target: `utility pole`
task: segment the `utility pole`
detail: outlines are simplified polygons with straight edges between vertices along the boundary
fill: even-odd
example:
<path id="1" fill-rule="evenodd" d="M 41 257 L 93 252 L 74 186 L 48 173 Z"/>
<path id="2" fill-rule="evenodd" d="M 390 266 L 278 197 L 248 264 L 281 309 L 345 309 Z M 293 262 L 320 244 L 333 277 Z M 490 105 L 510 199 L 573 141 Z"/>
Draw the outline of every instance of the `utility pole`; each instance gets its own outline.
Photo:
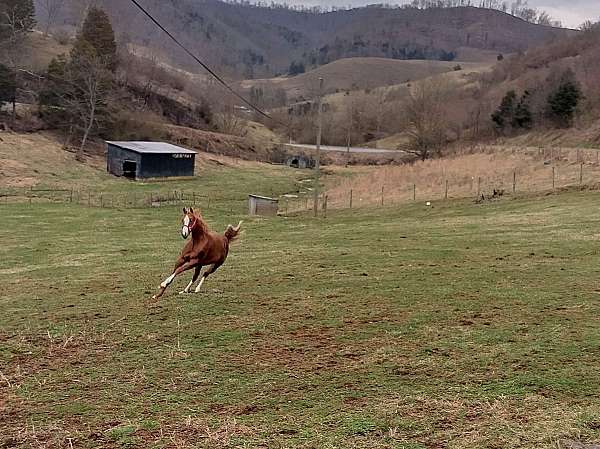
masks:
<path id="1" fill-rule="evenodd" d="M 317 129 L 316 151 L 315 172 L 314 197 L 314 216 L 317 217 L 318 216 L 319 194 L 320 172 L 320 159 L 321 145 L 322 123 L 322 101 L 323 85 L 324 81 L 323 78 L 319 78 L 318 108 Z"/>

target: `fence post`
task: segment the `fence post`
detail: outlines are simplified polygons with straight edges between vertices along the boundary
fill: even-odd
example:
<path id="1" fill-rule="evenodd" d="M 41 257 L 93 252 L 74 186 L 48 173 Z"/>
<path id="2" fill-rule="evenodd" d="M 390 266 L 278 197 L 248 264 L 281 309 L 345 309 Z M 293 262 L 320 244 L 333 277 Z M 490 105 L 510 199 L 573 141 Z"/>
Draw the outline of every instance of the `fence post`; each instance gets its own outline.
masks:
<path id="1" fill-rule="evenodd" d="M 580 169 L 579 184 L 582 185 L 583 183 L 583 163 L 580 164 Z"/>
<path id="2" fill-rule="evenodd" d="M 103 207 L 103 195 L 101 192 L 100 197 L 100 205 L 102 209 Z"/>
<path id="3" fill-rule="evenodd" d="M 381 191 L 381 206 L 385 205 L 384 204 L 384 186 L 382 186 Z"/>
<path id="4" fill-rule="evenodd" d="M 448 198 L 448 181 L 446 178 L 445 183 L 445 195 L 444 199 L 447 200 Z"/>
<path id="5" fill-rule="evenodd" d="M 350 205 L 349 203 L 350 209 L 352 209 L 353 205 L 353 191 L 354 190 L 350 189 Z"/>
<path id="6" fill-rule="evenodd" d="M 479 199 L 481 194 L 481 177 L 478 177 L 477 190 L 477 199 Z"/>
<path id="7" fill-rule="evenodd" d="M 29 198 L 29 203 L 31 206 L 32 202 L 33 190 L 33 186 L 30 187 Z"/>
<path id="8" fill-rule="evenodd" d="M 552 188 L 554 191 L 555 187 L 555 168 L 553 165 L 552 170 Z"/>
<path id="9" fill-rule="evenodd" d="M 514 171 L 513 174 L 513 194 L 517 193 L 516 192 L 516 171 Z"/>
<path id="10" fill-rule="evenodd" d="M 69 202 L 72 203 L 73 201 L 73 188 L 71 188 L 70 193 L 70 198 Z"/>
<path id="11" fill-rule="evenodd" d="M 327 209 L 328 195 L 325 195 L 323 206 L 324 216 L 324 218 L 327 218 Z"/>
<path id="12" fill-rule="evenodd" d="M 416 201 L 416 185 L 417 184 L 413 183 L 413 201 Z"/>

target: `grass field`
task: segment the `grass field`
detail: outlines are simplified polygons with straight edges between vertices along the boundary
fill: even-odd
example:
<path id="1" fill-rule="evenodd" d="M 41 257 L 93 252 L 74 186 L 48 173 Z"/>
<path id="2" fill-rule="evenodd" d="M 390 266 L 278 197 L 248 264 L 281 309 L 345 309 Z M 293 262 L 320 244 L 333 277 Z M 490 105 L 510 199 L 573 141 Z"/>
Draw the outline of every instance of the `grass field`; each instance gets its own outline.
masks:
<path id="1" fill-rule="evenodd" d="M 88 208 L 65 204 L 0 204 L 0 447 L 307 448 L 454 448 L 557 447 L 559 440 L 600 441 L 600 388 L 598 380 L 600 291 L 598 281 L 599 194 L 587 192 L 478 204 L 466 202 L 333 212 L 327 220 L 298 217 L 245 220 L 245 232 L 226 264 L 207 282 L 201 295 L 177 296 L 189 276 L 179 277 L 160 303 L 148 301 L 172 265 L 183 243 L 179 234 L 179 208 L 129 210 Z M 219 230 L 241 218 L 241 209 L 214 208 L 205 215 L 212 227 Z"/>

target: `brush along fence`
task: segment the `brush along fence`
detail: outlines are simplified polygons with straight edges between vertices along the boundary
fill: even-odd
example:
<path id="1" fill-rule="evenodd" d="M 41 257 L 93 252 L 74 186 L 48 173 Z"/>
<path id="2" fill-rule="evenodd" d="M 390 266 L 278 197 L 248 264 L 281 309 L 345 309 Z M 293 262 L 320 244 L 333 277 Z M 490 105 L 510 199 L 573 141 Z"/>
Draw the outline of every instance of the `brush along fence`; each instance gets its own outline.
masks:
<path id="1" fill-rule="evenodd" d="M 177 205 L 188 206 L 198 206 L 205 210 L 209 209 L 211 205 L 211 200 L 209 196 L 187 191 L 151 192 L 106 192 L 90 190 L 62 189 L 40 189 L 36 188 L 22 189 L 14 189 L 0 190 L 0 205 L 12 203 L 48 203 L 55 202 L 76 204 L 89 207 L 110 208 L 137 208 L 160 207 Z"/>
<path id="2" fill-rule="evenodd" d="M 459 198 L 472 198 L 482 201 L 509 194 L 544 192 L 573 187 L 596 187 L 600 181 L 600 151 L 593 149 L 532 149 L 522 148 L 500 151 L 496 148 L 488 147 L 456 155 L 452 158 L 436 159 L 394 166 L 367 168 L 356 176 L 339 179 L 337 184 L 328 187 L 319 201 L 321 210 L 326 201 L 326 208 L 333 209 L 385 206 L 420 201 L 426 202 Z M 312 210 L 314 205 L 311 192 L 284 198 L 279 202 L 282 213 L 288 213 Z"/>

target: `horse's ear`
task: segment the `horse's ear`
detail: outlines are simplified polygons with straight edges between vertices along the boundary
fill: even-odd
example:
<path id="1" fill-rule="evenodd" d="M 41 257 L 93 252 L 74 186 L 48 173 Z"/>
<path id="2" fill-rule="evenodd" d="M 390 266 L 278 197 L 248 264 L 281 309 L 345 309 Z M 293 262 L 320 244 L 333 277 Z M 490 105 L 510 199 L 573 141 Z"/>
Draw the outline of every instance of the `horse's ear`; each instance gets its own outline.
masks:
<path id="1" fill-rule="evenodd" d="M 187 208 L 183 207 L 183 213 L 185 214 L 189 213 L 187 211 Z"/>
<path id="2" fill-rule="evenodd" d="M 190 212 L 190 213 L 194 214 L 194 211 L 192 207 L 191 206 L 189 210 Z"/>

